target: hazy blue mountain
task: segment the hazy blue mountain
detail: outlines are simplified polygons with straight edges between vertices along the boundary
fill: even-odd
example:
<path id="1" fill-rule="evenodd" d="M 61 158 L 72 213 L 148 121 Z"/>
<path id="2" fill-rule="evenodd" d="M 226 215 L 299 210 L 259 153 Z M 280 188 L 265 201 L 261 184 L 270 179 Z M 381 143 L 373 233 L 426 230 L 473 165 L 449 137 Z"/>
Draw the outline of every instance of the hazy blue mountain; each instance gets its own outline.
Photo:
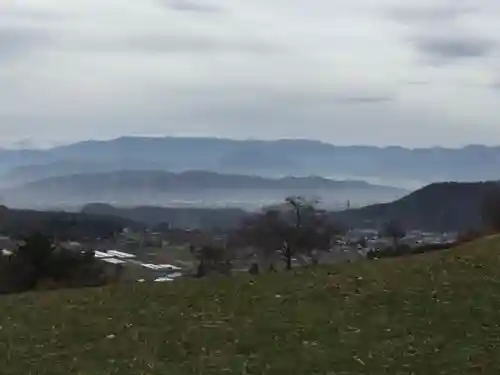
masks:
<path id="1" fill-rule="evenodd" d="M 149 205 L 166 206 L 188 206 L 211 207 L 231 206 L 235 207 L 254 208 L 281 201 L 289 195 L 303 195 L 310 198 L 319 198 L 327 206 L 345 205 L 348 200 L 358 205 L 390 201 L 406 194 L 406 190 L 392 187 L 372 185 L 363 181 L 336 181 L 318 177 L 288 177 L 275 179 L 244 175 L 228 175 L 202 171 L 193 171 L 177 173 L 154 171 L 125 170 L 121 171 L 80 174 L 55 177 L 51 177 L 11 188 L 6 188 L 0 193 L 4 201 L 8 206 L 41 208 L 65 205 L 73 207 L 91 202 L 102 202 L 125 206 Z"/>
<path id="2" fill-rule="evenodd" d="M 57 177 L 79 173 L 92 173 L 110 171 L 115 170 L 115 165 L 88 161 L 63 160 L 44 164 L 32 164 L 19 166 L 5 172 L 4 177 L 3 186 L 16 186 L 53 177 Z"/>
<path id="3" fill-rule="evenodd" d="M 3 185 L 33 181 L 38 179 L 75 173 L 83 173 L 119 170 L 163 170 L 173 172 L 192 170 L 205 170 L 223 173 L 253 174 L 269 177 L 318 175 L 335 179 L 377 179 L 386 184 L 413 182 L 419 187 L 432 182 L 451 181 L 471 181 L 497 179 L 500 174 L 500 147 L 470 146 L 458 149 L 434 148 L 408 149 L 400 147 L 340 146 L 309 140 L 241 141 L 213 138 L 142 138 L 124 137 L 109 141 L 87 141 L 46 150 L 0 150 L 0 171 L 4 174 Z"/>

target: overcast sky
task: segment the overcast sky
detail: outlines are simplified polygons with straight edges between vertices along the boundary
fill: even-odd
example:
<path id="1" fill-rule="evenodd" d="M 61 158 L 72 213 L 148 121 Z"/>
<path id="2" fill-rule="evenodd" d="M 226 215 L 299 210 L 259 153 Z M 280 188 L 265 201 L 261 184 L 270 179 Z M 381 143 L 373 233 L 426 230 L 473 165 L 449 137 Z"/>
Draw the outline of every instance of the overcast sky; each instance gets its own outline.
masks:
<path id="1" fill-rule="evenodd" d="M 0 0 L 0 145 L 61 143 L 91 138 L 111 138 L 123 135 L 161 135 L 218 136 L 234 138 L 304 138 L 319 139 L 337 144 L 400 144 L 406 146 L 438 145 L 453 146 L 475 143 L 500 144 L 500 1 L 496 0 L 327 0 Z"/>

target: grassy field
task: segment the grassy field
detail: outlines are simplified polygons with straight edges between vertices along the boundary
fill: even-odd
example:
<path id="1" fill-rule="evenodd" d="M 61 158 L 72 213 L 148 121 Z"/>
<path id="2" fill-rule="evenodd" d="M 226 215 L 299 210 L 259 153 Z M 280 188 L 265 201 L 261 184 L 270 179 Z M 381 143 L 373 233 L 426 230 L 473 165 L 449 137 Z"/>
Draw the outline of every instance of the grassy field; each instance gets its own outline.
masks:
<path id="1" fill-rule="evenodd" d="M 164 248 L 154 247 L 145 247 L 142 251 L 141 256 L 147 260 L 157 263 L 170 263 L 178 261 L 193 263 L 193 255 L 191 254 L 188 246 L 169 246 Z"/>
<path id="2" fill-rule="evenodd" d="M 183 375 L 188 374 L 339 374 L 451 374 L 497 374 L 500 363 L 500 238 L 489 238 L 456 250 L 412 257 L 297 271 L 293 274 L 266 275 L 254 280 L 247 276 L 209 281 L 185 281 L 170 284 L 130 285 L 92 290 L 65 291 L 2 297 L 0 301 L 0 374 L 5 375 L 117 374 L 124 375 L 153 374 Z"/>

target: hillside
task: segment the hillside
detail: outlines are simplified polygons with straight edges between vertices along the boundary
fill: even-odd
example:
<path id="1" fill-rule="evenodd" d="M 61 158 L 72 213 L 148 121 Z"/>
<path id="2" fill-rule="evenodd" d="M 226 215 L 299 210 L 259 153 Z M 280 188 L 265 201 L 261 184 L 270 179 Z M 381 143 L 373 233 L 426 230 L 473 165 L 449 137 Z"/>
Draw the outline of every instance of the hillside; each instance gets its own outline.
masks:
<path id="1" fill-rule="evenodd" d="M 362 181 L 336 181 L 319 177 L 305 177 L 301 178 L 289 177 L 275 179 L 242 175 L 227 175 L 204 171 L 191 171 L 179 173 L 151 170 L 123 170 L 121 171 L 81 174 L 49 178 L 29 183 L 10 189 L 4 189 L 2 193 L 3 199 L 10 205 L 29 205 L 37 207 L 40 203 L 53 205 L 58 204 L 77 205 L 92 202 L 113 203 L 126 206 L 147 205 L 171 206 L 184 205 L 206 207 L 228 206 L 247 207 L 257 207 L 265 204 L 281 201 L 288 195 L 320 196 L 326 204 L 344 203 L 349 199 L 360 204 L 390 201 L 405 194 L 406 190 L 384 186 L 372 185 Z"/>
<path id="2" fill-rule="evenodd" d="M 342 212 L 338 214 L 338 218 L 354 226 L 365 226 L 376 227 L 390 220 L 399 221 L 406 229 L 421 229 L 451 231 L 458 231 L 479 228 L 482 224 L 481 211 L 481 205 L 487 193 L 499 185 L 495 182 L 480 182 L 476 183 L 442 183 L 432 184 L 414 192 L 394 202 L 385 204 L 378 204 Z"/>
<path id="3" fill-rule="evenodd" d="M 458 149 L 436 148 L 409 149 L 400 147 L 339 146 L 311 140 L 243 141 L 213 138 L 177 138 L 173 137 L 157 138 L 124 137 L 108 141 L 87 141 L 46 150 L 0 150 L 0 172 L 5 172 L 5 180 L 18 183 L 33 181 L 34 176 L 38 179 L 65 175 L 69 173 L 87 173 L 91 171 L 105 171 L 129 169 L 154 169 L 178 172 L 189 170 L 207 170 L 220 173 L 237 173 L 276 177 L 289 175 L 300 176 L 317 175 L 335 178 L 368 179 L 373 178 L 389 181 L 392 186 L 394 180 L 405 186 L 417 184 L 421 186 L 432 182 L 451 181 L 474 181 L 494 179 L 498 178 L 498 161 L 500 157 L 500 147 L 470 146 Z"/>
<path id="4" fill-rule="evenodd" d="M 67 375 L 68 371 L 83 374 L 180 374 L 341 374 L 345 375 L 426 374 L 450 375 L 476 373 L 495 374 L 500 366 L 500 328 L 498 321 L 500 306 L 500 239 L 496 236 L 457 249 L 414 257 L 359 263 L 332 268 L 304 269 L 291 274 L 271 274 L 254 279 L 244 276 L 207 281 L 181 281 L 170 284 L 116 286 L 100 289 L 9 296 L 0 298 L 0 349 L 3 354 L 1 374 Z"/>

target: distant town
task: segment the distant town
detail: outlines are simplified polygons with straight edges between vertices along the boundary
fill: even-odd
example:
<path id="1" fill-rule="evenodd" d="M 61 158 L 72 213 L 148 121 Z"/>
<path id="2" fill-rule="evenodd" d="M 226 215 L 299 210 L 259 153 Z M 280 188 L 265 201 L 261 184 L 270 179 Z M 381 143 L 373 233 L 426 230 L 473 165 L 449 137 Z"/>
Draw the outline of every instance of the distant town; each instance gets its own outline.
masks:
<path id="1" fill-rule="evenodd" d="M 96 260 L 106 265 L 107 271 L 115 274 L 123 281 L 147 282 L 145 281 L 168 282 L 195 274 L 197 262 L 192 252 L 193 244 L 210 244 L 224 247 L 228 240 L 227 234 L 212 234 L 196 230 L 172 230 L 165 232 L 152 232 L 148 230 L 137 232 L 126 227 L 122 232 L 116 235 L 113 239 L 85 241 L 64 241 L 56 245 L 69 250 L 80 252 L 92 252 Z M 352 229 L 343 235 L 337 236 L 331 248 L 322 254 L 321 262 L 325 264 L 331 264 L 349 261 L 362 260 L 371 252 L 376 252 L 393 246 L 393 238 L 381 236 L 379 231 L 374 229 Z M 426 245 L 451 244 L 457 241 L 458 233 L 452 232 L 436 233 L 413 230 L 398 240 L 399 245 L 417 248 Z M 11 239 L 7 236 L 0 236 L 0 248 L 5 256 L 11 255 L 22 242 Z M 239 261 L 235 271 L 246 272 L 251 266 L 252 258 L 248 258 L 244 261 Z M 299 266 L 307 265 L 308 261 L 299 254 L 293 257 L 294 265 Z"/>

